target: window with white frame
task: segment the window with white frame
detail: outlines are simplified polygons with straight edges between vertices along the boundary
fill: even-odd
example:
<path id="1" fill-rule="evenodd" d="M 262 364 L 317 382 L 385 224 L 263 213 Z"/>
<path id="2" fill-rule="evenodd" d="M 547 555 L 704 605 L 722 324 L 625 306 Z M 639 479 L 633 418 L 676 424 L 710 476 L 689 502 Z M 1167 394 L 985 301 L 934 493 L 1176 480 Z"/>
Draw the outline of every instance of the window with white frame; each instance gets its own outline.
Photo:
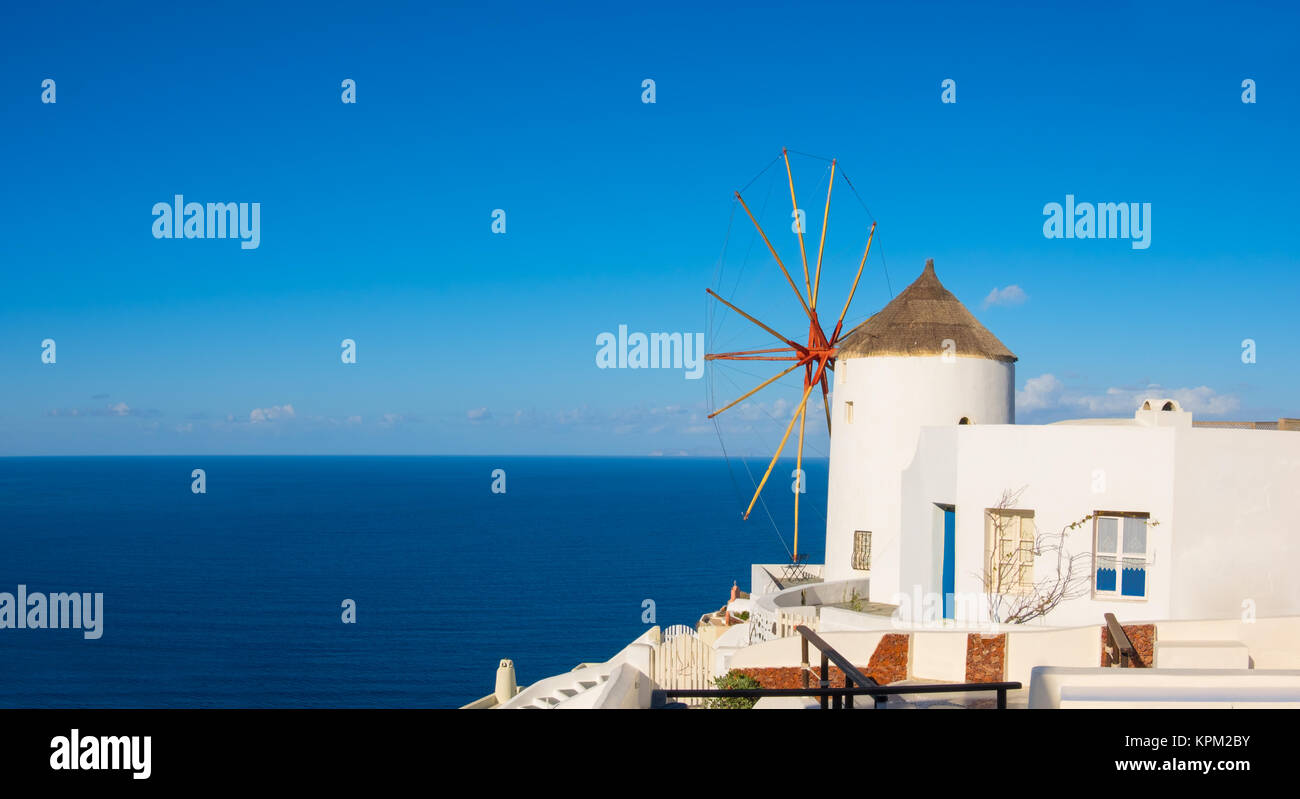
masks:
<path id="1" fill-rule="evenodd" d="M 854 417 L 854 404 L 851 400 L 844 403 L 844 415 L 846 423 L 853 423 Z"/>
<path id="2" fill-rule="evenodd" d="M 1027 594 L 1032 592 L 1034 587 L 1033 573 L 1036 530 L 1033 511 L 1001 508 L 986 509 L 985 567 L 987 590 L 992 593 L 1007 594 Z"/>
<path id="3" fill-rule="evenodd" d="M 871 532 L 859 530 L 854 532 L 854 546 L 852 556 L 852 568 L 857 570 L 870 571 L 871 565 Z"/>
<path id="4" fill-rule="evenodd" d="M 1147 599 L 1147 575 L 1149 564 L 1149 515 L 1144 513 L 1097 512 L 1094 517 L 1094 546 L 1093 587 L 1095 596 L 1135 599 Z"/>

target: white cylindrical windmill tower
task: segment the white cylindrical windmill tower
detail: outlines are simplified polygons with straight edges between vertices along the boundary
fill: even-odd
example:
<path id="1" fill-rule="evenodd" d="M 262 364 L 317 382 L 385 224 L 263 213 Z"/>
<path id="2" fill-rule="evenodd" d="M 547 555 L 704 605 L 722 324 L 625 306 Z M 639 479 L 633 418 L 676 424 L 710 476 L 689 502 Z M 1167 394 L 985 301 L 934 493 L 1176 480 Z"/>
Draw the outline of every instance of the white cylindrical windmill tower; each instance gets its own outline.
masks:
<path id="1" fill-rule="evenodd" d="M 870 601 L 891 603 L 900 589 L 900 551 L 902 536 L 931 532 L 900 530 L 901 475 L 914 458 L 920 428 L 930 426 L 1014 423 L 1014 356 L 938 279 L 930 259 L 919 277 L 890 303 L 841 339 L 837 346 L 832 408 L 833 430 L 830 451 L 825 579 L 830 580 L 870 577 Z M 861 543 L 870 542 L 869 571 L 857 567 L 867 565 Z M 858 562 L 854 562 L 855 542 L 860 547 Z"/>

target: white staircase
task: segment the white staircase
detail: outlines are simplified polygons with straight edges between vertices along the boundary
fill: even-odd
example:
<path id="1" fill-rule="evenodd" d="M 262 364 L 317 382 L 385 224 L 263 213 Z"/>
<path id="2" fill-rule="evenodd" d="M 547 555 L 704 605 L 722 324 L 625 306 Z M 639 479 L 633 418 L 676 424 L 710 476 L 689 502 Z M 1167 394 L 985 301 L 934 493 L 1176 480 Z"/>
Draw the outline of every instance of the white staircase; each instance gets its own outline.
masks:
<path id="1" fill-rule="evenodd" d="M 649 670 L 654 648 L 659 643 L 660 633 L 659 627 L 653 627 L 608 661 L 601 663 L 583 663 L 573 670 L 541 680 L 519 691 L 514 697 L 496 707 L 502 709 L 545 709 L 590 708 L 600 706 L 622 706 L 625 701 L 638 701 L 639 693 L 645 693 L 645 704 L 649 701 Z M 644 678 L 644 683 L 638 681 L 638 677 Z"/>
<path id="2" fill-rule="evenodd" d="M 518 709 L 551 709 L 559 707 L 574 698 L 607 682 L 610 676 L 609 672 L 593 673 L 589 676 L 578 676 L 569 684 L 559 684 L 549 687 L 549 692 L 540 694 L 533 697 L 530 703 L 518 705 Z M 570 674 L 578 674 L 589 669 L 583 668 Z"/>

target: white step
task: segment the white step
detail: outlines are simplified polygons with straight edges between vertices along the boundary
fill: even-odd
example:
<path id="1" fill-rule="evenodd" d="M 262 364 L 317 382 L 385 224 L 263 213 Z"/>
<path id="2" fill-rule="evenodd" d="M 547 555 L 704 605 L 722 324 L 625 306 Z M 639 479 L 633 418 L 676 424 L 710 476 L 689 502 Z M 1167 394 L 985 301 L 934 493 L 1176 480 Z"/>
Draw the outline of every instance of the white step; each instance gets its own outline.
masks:
<path id="1" fill-rule="evenodd" d="M 1082 686 L 1061 688 L 1059 708 L 1065 709 L 1146 708 L 1300 708 L 1300 692 L 1295 688 L 1269 686 L 1217 688 L 1191 687 Z"/>
<path id="2" fill-rule="evenodd" d="M 1034 666 L 1030 674 L 1029 708 L 1100 707 L 1277 707 L 1300 706 L 1300 670 L 1160 668 L 1131 668 Z"/>

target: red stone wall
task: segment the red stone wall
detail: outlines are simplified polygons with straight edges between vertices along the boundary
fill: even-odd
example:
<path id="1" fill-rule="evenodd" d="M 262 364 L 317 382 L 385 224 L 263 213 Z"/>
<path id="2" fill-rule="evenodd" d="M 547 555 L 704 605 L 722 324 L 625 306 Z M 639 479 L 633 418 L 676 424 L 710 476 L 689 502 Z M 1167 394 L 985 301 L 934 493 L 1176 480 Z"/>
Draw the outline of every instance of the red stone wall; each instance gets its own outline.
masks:
<path id="1" fill-rule="evenodd" d="M 1138 625 L 1120 625 L 1138 652 L 1144 666 L 1149 668 L 1154 665 L 1155 624 L 1140 624 Z M 1100 665 L 1106 666 L 1106 651 L 1107 629 L 1103 624 L 1100 629 Z"/>
<path id="2" fill-rule="evenodd" d="M 909 649 L 910 636 L 906 634 L 886 634 L 878 644 L 867 667 L 862 669 L 863 673 L 874 678 L 878 683 L 885 684 L 906 679 L 908 675 Z"/>
<path id="3" fill-rule="evenodd" d="M 966 673 L 965 678 L 966 682 L 1000 682 L 1005 680 L 1005 665 L 1006 635 L 1000 634 L 989 636 L 972 632 L 967 638 Z"/>
<path id="4" fill-rule="evenodd" d="M 885 684 L 906 678 L 908 661 L 910 636 L 903 634 L 886 634 L 878 644 L 868 664 L 858 667 L 862 673 L 875 679 L 878 683 Z M 736 670 L 757 680 L 762 688 L 802 688 L 802 670 L 798 665 L 789 667 L 743 668 Z M 814 648 L 810 648 L 810 658 L 813 662 L 809 685 L 815 686 L 820 677 L 820 653 Z M 844 685 L 844 673 L 832 664 L 829 670 L 831 684 L 837 686 Z"/>
<path id="5" fill-rule="evenodd" d="M 769 667 L 767 668 L 743 668 L 734 670 L 754 678 L 762 688 L 775 688 L 788 689 L 803 688 L 801 667 Z M 831 666 L 830 671 L 832 684 L 838 686 L 843 685 L 844 675 L 837 667 Z M 813 676 L 810 676 L 810 686 L 815 687 L 819 677 L 819 666 L 812 666 Z"/>

